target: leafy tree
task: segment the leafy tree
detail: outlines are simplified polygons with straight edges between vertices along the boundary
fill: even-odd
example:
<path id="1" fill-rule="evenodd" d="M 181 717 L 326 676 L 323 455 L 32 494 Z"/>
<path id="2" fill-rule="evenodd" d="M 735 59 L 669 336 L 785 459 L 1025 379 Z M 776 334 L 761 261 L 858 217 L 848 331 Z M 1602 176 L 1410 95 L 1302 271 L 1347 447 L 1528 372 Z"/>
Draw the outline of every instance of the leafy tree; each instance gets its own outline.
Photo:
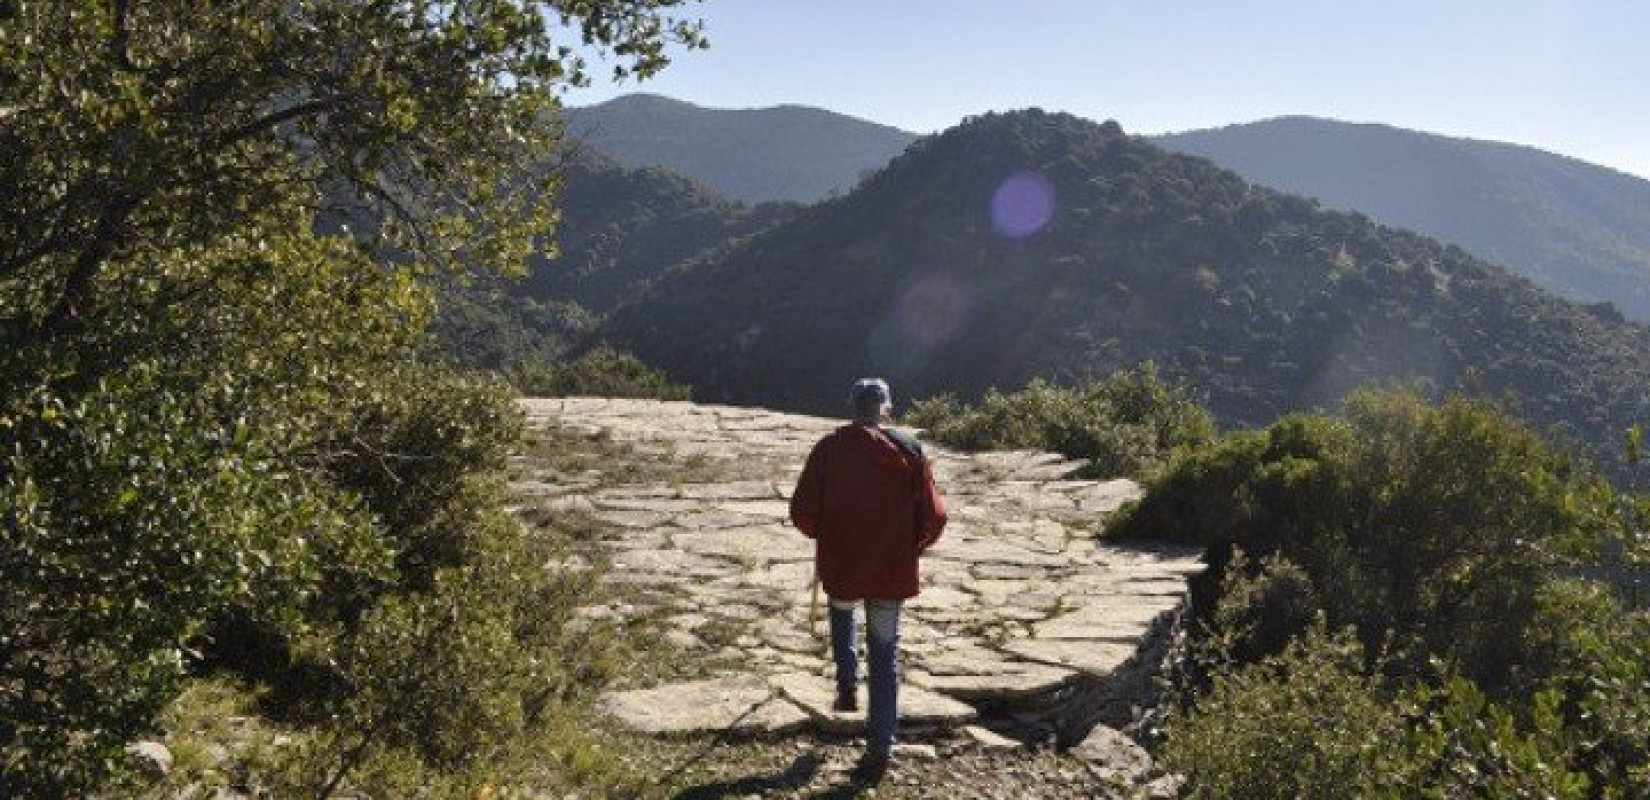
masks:
<path id="1" fill-rule="evenodd" d="M 369 720 L 399 703 L 383 663 L 351 658 L 364 643 L 397 641 L 396 625 L 431 626 L 462 576 L 520 575 L 519 595 L 494 598 L 500 621 L 460 620 L 443 635 L 533 654 L 559 625 L 556 608 L 534 623 L 508 606 L 538 592 L 543 571 L 519 569 L 519 535 L 486 476 L 501 466 L 518 430 L 506 387 L 426 362 L 431 297 L 418 278 L 437 270 L 513 269 L 551 219 L 553 172 L 520 179 L 518 166 L 554 149 L 557 88 L 588 79 L 580 51 L 616 54 L 619 72 L 647 76 L 665 64 L 667 43 L 701 44 L 697 25 L 674 17 L 677 0 L 599 2 L 254 0 L 233 5 L 151 0 L 16 0 L 0 9 L 0 311 L 0 785 L 4 796 L 80 796 L 121 778 L 125 744 L 144 734 L 193 669 L 216 663 L 274 683 L 295 721 L 325 721 L 309 704 L 345 703 Z M 495 661 L 435 672 L 434 694 L 474 681 L 480 709 L 523 704 L 555 680 L 541 667 L 477 680 Z M 420 731 L 422 737 L 505 736 L 524 716 L 457 711 Z M 439 771 L 452 760 L 386 725 L 374 747 L 407 748 Z M 571 653 L 564 674 L 581 674 L 583 657 Z M 351 223 L 350 237 L 323 233 Z"/>
<path id="2" fill-rule="evenodd" d="M 553 112 L 559 87 L 589 80 L 579 44 L 617 53 L 616 74 L 651 75 L 666 64 L 665 43 L 702 44 L 698 25 L 669 15 L 683 0 L 580 2 L 517 0 L 407 0 L 362 4 L 309 0 L 254 0 L 227 13 L 212 3 L 145 0 L 18 0 L 0 9 L 0 143 L 8 157 L 0 178 L 7 206 L 0 218 L 0 280 L 16 288 L 3 314 L 28 332 L 52 331 L 94 312 L 106 264 L 138 251 L 197 245 L 249 224 L 271 206 L 316 208 L 322 197 L 344 195 L 358 201 L 379 252 L 410 252 L 431 265 L 518 265 L 549 221 L 553 172 L 520 181 L 519 166 L 543 160 L 554 146 Z M 545 20 L 557 19 L 578 33 L 558 37 Z"/>

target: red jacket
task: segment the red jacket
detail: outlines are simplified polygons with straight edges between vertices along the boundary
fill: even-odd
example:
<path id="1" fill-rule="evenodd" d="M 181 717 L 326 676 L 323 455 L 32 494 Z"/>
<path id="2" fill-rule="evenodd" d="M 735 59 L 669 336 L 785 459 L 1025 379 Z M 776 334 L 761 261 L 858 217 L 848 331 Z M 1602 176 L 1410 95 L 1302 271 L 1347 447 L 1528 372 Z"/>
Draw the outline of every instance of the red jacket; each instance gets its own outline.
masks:
<path id="1" fill-rule="evenodd" d="M 817 571 L 828 595 L 836 600 L 905 599 L 918 594 L 918 557 L 939 538 L 947 519 L 946 505 L 936 489 L 927 460 L 908 454 L 876 427 L 856 424 L 842 427 L 820 441 L 811 451 L 790 503 L 791 521 L 803 534 L 815 540 Z"/>

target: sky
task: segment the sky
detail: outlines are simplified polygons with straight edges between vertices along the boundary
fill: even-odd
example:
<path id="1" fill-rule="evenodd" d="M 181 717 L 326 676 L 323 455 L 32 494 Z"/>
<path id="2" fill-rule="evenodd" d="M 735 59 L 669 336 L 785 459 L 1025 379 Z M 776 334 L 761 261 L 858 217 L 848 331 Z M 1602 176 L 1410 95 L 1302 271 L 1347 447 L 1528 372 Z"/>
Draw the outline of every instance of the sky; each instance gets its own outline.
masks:
<path id="1" fill-rule="evenodd" d="M 711 43 L 709 51 L 675 51 L 674 63 L 655 79 L 570 90 L 568 105 L 588 105 L 625 93 L 645 90 L 720 109 L 808 104 L 925 134 L 948 127 L 971 114 L 1035 106 L 1120 123 L 1129 133 L 1156 134 L 1301 114 L 1531 145 L 1650 178 L 1650 0 L 1293 0 L 783 0 L 705 0 L 685 12 L 704 20 Z"/>

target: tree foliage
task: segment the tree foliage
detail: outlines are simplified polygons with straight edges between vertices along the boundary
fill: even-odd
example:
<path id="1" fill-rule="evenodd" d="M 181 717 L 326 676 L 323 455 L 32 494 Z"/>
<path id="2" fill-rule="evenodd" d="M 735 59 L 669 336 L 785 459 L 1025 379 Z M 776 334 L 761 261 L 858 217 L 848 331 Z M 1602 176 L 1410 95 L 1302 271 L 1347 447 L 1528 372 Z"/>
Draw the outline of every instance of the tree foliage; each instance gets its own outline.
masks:
<path id="1" fill-rule="evenodd" d="M 302 724 L 336 725 L 339 718 L 314 710 L 343 703 L 361 720 L 420 710 L 386 672 L 409 668 L 408 631 L 438 631 L 458 659 L 420 690 L 452 702 L 417 728 L 377 723 L 368 736 L 337 729 L 352 748 L 404 749 L 438 772 L 454 763 L 446 742 L 491 742 L 526 723 L 530 701 L 557 698 L 588 661 L 571 649 L 564 665 L 550 663 L 569 602 L 531 558 L 492 481 L 519 428 L 505 385 L 431 364 L 423 328 L 433 309 L 420 277 L 438 271 L 513 270 L 551 220 L 553 172 L 522 180 L 517 167 L 557 147 L 553 115 L 558 87 L 587 80 L 582 54 L 611 53 L 620 71 L 646 76 L 664 65 L 667 43 L 700 44 L 698 25 L 675 17 L 676 0 L 602 2 L 253 0 L 232 5 L 138 0 L 0 3 L 0 299 L 0 790 L 6 796 L 84 795 L 121 777 L 127 743 L 142 735 L 192 672 L 217 665 L 269 683 L 282 712 Z M 454 621 L 449 614 L 468 586 L 513 587 Z M 459 644 L 526 655 L 519 666 L 478 658 Z M 521 605 L 560 597 L 559 604 L 527 615 Z"/>

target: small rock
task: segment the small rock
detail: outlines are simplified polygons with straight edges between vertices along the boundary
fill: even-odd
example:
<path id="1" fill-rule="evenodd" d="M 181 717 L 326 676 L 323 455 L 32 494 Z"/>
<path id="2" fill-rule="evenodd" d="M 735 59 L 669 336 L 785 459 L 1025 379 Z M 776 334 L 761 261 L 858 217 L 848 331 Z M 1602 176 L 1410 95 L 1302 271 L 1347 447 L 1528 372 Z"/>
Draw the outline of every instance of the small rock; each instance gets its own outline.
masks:
<path id="1" fill-rule="evenodd" d="M 1180 775 L 1165 775 L 1149 782 L 1142 789 L 1142 796 L 1148 800 L 1172 800 L 1179 796 L 1179 792 L 1185 778 Z"/>
<path id="2" fill-rule="evenodd" d="M 1121 732 L 1101 724 L 1095 727 L 1084 740 L 1069 750 L 1067 754 L 1088 763 L 1091 771 L 1099 778 L 1133 784 L 1143 780 L 1152 769 L 1152 759 L 1147 751 Z"/>
<path id="3" fill-rule="evenodd" d="M 1017 749 L 1021 747 L 1021 743 L 983 727 L 974 725 L 970 725 L 962 727 L 962 733 L 975 743 L 989 750 L 1000 749 Z"/>
<path id="4" fill-rule="evenodd" d="M 897 759 L 924 761 L 938 759 L 938 753 L 935 747 L 930 744 L 906 743 L 896 743 L 891 750 L 892 756 Z"/>
<path id="5" fill-rule="evenodd" d="M 692 650 L 701 648 L 705 645 L 700 638 L 688 632 L 676 629 L 672 629 L 664 634 L 664 640 L 674 647 L 680 650 Z"/>
<path id="6" fill-rule="evenodd" d="M 140 741 L 127 746 L 125 751 L 147 762 L 148 766 L 162 775 L 170 774 L 173 764 L 173 756 L 169 749 L 163 743 L 152 741 Z"/>
<path id="7" fill-rule="evenodd" d="M 668 734 L 726 730 L 731 733 L 786 732 L 800 727 L 809 718 L 797 706 L 779 698 L 761 679 L 750 676 L 725 676 L 705 680 L 672 684 L 651 689 L 607 693 L 600 699 L 599 707 L 629 728 L 643 733 Z"/>

